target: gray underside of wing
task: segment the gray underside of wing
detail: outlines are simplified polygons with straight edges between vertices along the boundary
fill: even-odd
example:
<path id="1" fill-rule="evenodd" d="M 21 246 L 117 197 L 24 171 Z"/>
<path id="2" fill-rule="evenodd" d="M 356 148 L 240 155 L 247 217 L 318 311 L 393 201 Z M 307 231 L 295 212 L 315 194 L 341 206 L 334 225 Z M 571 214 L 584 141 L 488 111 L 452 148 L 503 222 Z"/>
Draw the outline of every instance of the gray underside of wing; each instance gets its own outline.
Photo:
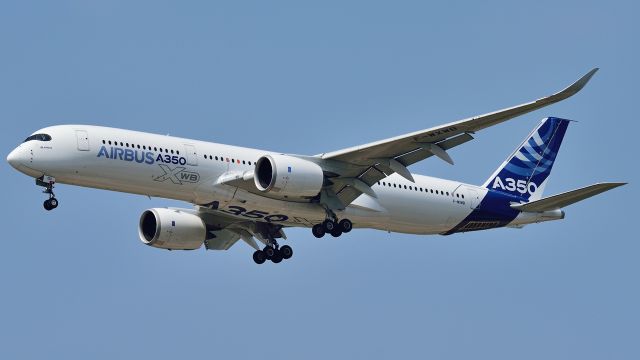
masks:
<path id="1" fill-rule="evenodd" d="M 207 238 L 204 243 L 206 250 L 227 250 L 233 246 L 238 240 L 242 240 L 257 251 L 259 248 L 256 238 L 261 242 L 265 242 L 264 229 L 268 224 L 253 221 L 241 220 L 202 206 L 196 206 L 199 216 L 205 224 L 207 229 Z M 286 237 L 283 230 L 279 228 L 277 237 Z"/>
<path id="2" fill-rule="evenodd" d="M 327 163 L 333 164 L 337 176 L 331 179 L 332 183 L 331 190 L 344 207 L 364 193 L 355 186 L 353 180 L 346 181 L 340 179 L 357 179 L 370 186 L 383 179 L 396 171 L 389 165 L 389 159 L 395 160 L 400 166 L 405 168 L 415 163 L 435 155 L 449 162 L 450 158 L 446 151 L 473 139 L 472 134 L 483 129 L 563 100 L 579 92 L 587 83 L 598 69 L 596 67 L 571 85 L 561 91 L 549 96 L 527 103 L 436 127 L 337 151 L 322 154 L 315 157 Z"/>

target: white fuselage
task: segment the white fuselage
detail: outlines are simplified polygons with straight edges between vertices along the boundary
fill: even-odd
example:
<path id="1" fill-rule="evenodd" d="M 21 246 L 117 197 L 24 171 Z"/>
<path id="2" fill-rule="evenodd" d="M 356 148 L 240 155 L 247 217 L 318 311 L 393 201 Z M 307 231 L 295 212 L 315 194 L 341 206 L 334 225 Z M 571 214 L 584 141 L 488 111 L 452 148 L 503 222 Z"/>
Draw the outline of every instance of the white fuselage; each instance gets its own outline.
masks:
<path id="1" fill-rule="evenodd" d="M 253 169 L 256 160 L 273 152 L 121 129 L 83 125 L 59 125 L 37 131 L 51 135 L 51 141 L 27 141 L 14 150 L 14 158 L 21 159 L 16 167 L 24 173 L 34 177 L 45 175 L 55 177 L 57 183 L 61 183 L 180 200 L 203 206 L 216 203 L 218 211 L 240 218 L 254 220 L 263 218 L 289 226 L 311 227 L 325 219 L 325 210 L 317 203 L 289 201 L 260 195 L 233 186 L 216 184 L 221 175 L 231 172 L 243 172 Z M 371 186 L 378 198 L 363 194 L 344 210 L 336 212 L 339 218 L 349 218 L 355 227 L 416 234 L 436 234 L 445 233 L 464 220 L 483 199 L 488 190 L 482 187 L 414 174 L 415 184 L 395 174 Z M 508 225 L 516 226 L 549 219 L 521 214 Z"/>

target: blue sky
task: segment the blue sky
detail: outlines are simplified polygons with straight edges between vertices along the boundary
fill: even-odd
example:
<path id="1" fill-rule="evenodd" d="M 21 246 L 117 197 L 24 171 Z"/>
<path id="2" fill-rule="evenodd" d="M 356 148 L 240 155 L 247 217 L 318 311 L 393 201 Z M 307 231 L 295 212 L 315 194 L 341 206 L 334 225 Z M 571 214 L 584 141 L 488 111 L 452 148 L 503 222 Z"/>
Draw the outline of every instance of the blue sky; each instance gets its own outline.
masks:
<path id="1" fill-rule="evenodd" d="M 551 194 L 600 181 L 628 181 L 632 184 L 568 208 L 566 220 L 525 227 L 449 236 L 413 236 L 360 229 L 340 238 L 315 239 L 307 228 L 287 231 L 295 258 L 278 265 L 254 265 L 249 247 L 240 243 L 227 252 L 169 252 L 144 246 L 137 238 L 137 219 L 144 209 L 184 203 L 61 185 L 57 189 L 61 207 L 50 213 L 43 211 L 41 189 L 4 162 L 0 168 L 5 201 L 3 246 L 0 255 L 0 358 L 34 359 L 191 358 L 195 357 L 309 359 L 343 358 L 536 359 L 637 359 L 640 330 L 639 247 L 634 224 L 637 219 L 637 85 L 639 81 L 638 8 L 635 2 L 420 2 L 307 2 L 17 1 L 0 4 L 0 109 L 2 150 L 5 155 L 32 131 L 56 123 L 83 123 L 113 126 L 292 153 L 314 154 L 372 141 L 529 101 L 565 87 L 595 65 L 602 69 L 581 93 L 566 101 L 476 134 L 476 140 L 452 151 L 455 167 L 433 158 L 411 168 L 413 172 L 480 184 L 545 115 L 579 120 L 570 126 L 546 191 Z"/>

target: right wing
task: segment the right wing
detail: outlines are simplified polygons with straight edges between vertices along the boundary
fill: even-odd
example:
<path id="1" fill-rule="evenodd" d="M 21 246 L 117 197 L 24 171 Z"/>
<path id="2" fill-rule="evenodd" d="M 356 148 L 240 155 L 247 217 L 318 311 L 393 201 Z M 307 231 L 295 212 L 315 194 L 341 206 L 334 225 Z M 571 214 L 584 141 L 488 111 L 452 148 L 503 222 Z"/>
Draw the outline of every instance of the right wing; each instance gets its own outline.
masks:
<path id="1" fill-rule="evenodd" d="M 337 176 L 330 179 L 334 183 L 331 190 L 345 207 L 363 193 L 371 193 L 370 186 L 395 172 L 413 182 L 413 178 L 406 167 L 434 155 L 450 163 L 454 163 L 446 151 L 473 139 L 472 133 L 563 100 L 579 92 L 599 69 L 595 68 L 568 87 L 552 95 L 527 103 L 431 128 L 341 150 L 324 153 L 316 156 L 324 162 L 323 167 L 330 167 L 329 171 Z"/>

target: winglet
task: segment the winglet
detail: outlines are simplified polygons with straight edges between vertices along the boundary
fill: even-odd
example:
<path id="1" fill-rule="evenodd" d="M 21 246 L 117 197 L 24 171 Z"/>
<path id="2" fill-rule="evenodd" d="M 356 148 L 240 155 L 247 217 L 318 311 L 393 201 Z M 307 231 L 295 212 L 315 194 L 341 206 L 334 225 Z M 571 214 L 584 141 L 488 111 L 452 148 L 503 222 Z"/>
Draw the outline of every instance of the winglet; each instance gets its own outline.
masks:
<path id="1" fill-rule="evenodd" d="M 572 84 L 561 91 L 551 96 L 558 97 L 564 99 L 572 96 L 579 92 L 590 80 L 593 76 L 600 68 L 594 68 Z"/>

